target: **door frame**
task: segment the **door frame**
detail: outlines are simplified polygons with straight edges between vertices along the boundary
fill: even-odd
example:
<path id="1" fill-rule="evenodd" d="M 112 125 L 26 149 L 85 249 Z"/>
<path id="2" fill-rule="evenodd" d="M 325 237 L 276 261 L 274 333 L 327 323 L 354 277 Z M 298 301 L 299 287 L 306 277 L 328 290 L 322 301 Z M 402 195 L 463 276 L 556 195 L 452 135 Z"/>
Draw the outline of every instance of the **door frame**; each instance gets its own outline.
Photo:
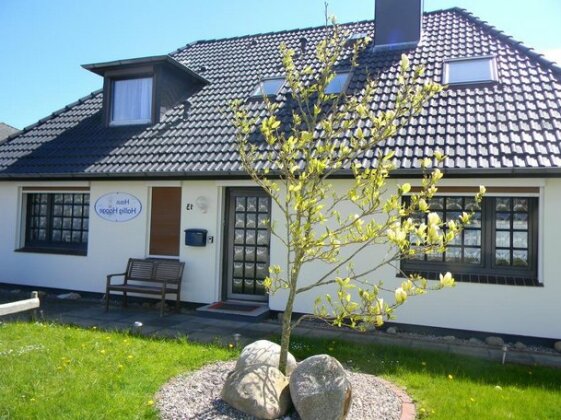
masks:
<path id="1" fill-rule="evenodd" d="M 234 230 L 229 227 L 233 225 L 234 212 L 230 212 L 232 204 L 232 192 L 245 192 L 249 193 L 262 192 L 265 196 L 269 197 L 270 202 L 269 207 L 272 216 L 272 202 L 269 196 L 262 188 L 253 186 L 229 186 L 224 188 L 224 202 L 222 220 L 223 220 L 222 235 L 223 240 L 222 247 L 221 294 L 222 300 L 236 300 L 252 302 L 268 302 L 269 298 L 268 292 L 263 295 L 234 295 L 230 293 L 231 281 L 229 274 L 233 268 L 230 256 L 230 246 L 233 242 Z M 269 265 L 271 256 L 270 249 L 271 240 L 270 227 L 269 229 Z"/>

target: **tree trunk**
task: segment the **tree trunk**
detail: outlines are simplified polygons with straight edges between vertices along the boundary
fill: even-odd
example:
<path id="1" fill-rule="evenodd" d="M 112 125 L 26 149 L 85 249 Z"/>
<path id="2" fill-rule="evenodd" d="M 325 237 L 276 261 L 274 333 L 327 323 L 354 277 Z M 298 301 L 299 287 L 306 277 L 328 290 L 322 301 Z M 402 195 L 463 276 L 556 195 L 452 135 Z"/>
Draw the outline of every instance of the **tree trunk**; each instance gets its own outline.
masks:
<path id="1" fill-rule="evenodd" d="M 281 350 L 279 364 L 279 369 L 282 373 L 286 375 L 287 359 L 291 335 L 291 321 L 293 310 L 293 306 L 295 298 L 295 289 L 293 286 L 289 291 L 289 296 L 286 304 L 285 309 L 283 316 L 282 326 L 281 345 Z"/>

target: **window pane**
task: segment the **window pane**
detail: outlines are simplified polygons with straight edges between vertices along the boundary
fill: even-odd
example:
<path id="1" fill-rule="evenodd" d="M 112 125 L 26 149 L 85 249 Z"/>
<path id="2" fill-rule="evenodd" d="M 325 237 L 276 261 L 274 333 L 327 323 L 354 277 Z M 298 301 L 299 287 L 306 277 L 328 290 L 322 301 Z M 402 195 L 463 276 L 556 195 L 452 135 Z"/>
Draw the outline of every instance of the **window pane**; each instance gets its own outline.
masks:
<path id="1" fill-rule="evenodd" d="M 479 230 L 465 230 L 464 235 L 464 245 L 469 246 L 480 246 L 481 244 L 481 231 Z"/>
<path id="2" fill-rule="evenodd" d="M 448 84 L 461 83 L 488 82 L 495 80 L 494 67 L 494 58 L 490 57 L 484 58 L 472 58 L 450 61 L 445 63 L 444 83 Z"/>
<path id="3" fill-rule="evenodd" d="M 513 224 L 513 228 L 516 229 L 527 230 L 528 228 L 528 214 L 526 213 L 515 213 L 514 216 Z"/>
<path id="4" fill-rule="evenodd" d="M 514 199 L 514 203 L 513 210 L 516 212 L 527 212 L 528 210 L 528 200 L 526 199 Z"/>
<path id="5" fill-rule="evenodd" d="M 112 115 L 111 122 L 120 124 L 137 123 L 147 123 L 151 121 L 152 101 L 152 78 L 141 78 L 137 79 L 117 80 L 113 82 L 113 92 Z"/>
<path id="6" fill-rule="evenodd" d="M 518 248 L 528 248 L 528 233 L 526 232 L 514 232 L 513 235 L 513 247 Z"/>
<path id="7" fill-rule="evenodd" d="M 338 94 L 344 91 L 346 88 L 347 81 L 350 75 L 350 72 L 341 72 L 336 74 L 329 84 L 326 86 L 325 93 L 328 94 Z"/>
<path id="8" fill-rule="evenodd" d="M 497 249 L 496 252 L 496 264 L 499 265 L 510 265 L 510 251 L 508 250 Z"/>
<path id="9" fill-rule="evenodd" d="M 464 262 L 468 264 L 480 264 L 481 262 L 481 252 L 480 248 L 465 248 L 464 251 Z"/>
<path id="10" fill-rule="evenodd" d="M 510 220 L 511 214 L 509 213 L 496 213 L 496 228 L 499 229 L 510 229 Z"/>
<path id="11" fill-rule="evenodd" d="M 528 266 L 528 251 L 514 250 L 513 253 L 513 265 L 516 266 Z"/>
<path id="12" fill-rule="evenodd" d="M 445 260 L 448 262 L 453 262 L 460 263 L 461 261 L 461 257 L 462 251 L 461 253 L 461 248 L 457 247 L 449 247 L 446 252 Z"/>
<path id="13" fill-rule="evenodd" d="M 510 211 L 511 209 L 511 200 L 508 198 L 497 198 L 496 201 L 496 210 L 499 211 Z"/>
<path id="14" fill-rule="evenodd" d="M 496 234 L 496 247 L 503 248 L 510 248 L 511 245 L 510 240 L 510 232 L 508 231 L 497 231 Z"/>
<path id="15" fill-rule="evenodd" d="M 462 199 L 463 198 L 459 197 L 454 198 L 450 197 L 446 199 L 447 206 L 447 210 L 456 210 L 458 211 L 463 209 Z"/>
<path id="16" fill-rule="evenodd" d="M 441 210 L 444 208 L 444 198 L 435 198 L 433 197 L 429 202 L 429 206 L 432 211 Z"/>
<path id="17" fill-rule="evenodd" d="M 277 95 L 284 84 L 285 80 L 284 78 L 277 78 L 273 79 L 266 79 L 260 82 L 257 88 L 253 91 L 252 96 L 257 97 L 265 95 L 266 96 L 273 96 Z"/>

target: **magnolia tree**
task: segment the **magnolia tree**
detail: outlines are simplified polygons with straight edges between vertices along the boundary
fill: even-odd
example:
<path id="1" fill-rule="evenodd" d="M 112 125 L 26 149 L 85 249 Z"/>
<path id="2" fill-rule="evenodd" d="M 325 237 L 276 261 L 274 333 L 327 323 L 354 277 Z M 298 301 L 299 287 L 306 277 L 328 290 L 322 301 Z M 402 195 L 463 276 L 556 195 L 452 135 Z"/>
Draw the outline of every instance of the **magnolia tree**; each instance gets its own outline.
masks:
<path id="1" fill-rule="evenodd" d="M 413 190 L 408 182 L 389 189 L 388 179 L 395 167 L 393 152 L 369 157 L 379 144 L 395 135 L 429 100 L 442 91 L 442 87 L 431 80 L 423 80 L 423 67 L 411 68 L 408 57 L 401 56 L 393 106 L 384 110 L 375 110 L 376 81 L 368 78 L 358 92 L 334 94 L 324 93 L 335 75 L 335 68 L 344 63 L 354 69 L 370 39 L 364 39 L 348 45 L 348 34 L 335 25 L 326 28 L 326 37 L 317 44 L 314 65 L 301 64 L 297 53 L 283 44 L 280 49 L 289 95 L 285 102 L 263 97 L 263 110 L 257 115 L 242 101 L 234 101 L 233 107 L 239 152 L 243 166 L 254 182 L 265 190 L 276 205 L 277 219 L 270 221 L 271 233 L 286 247 L 286 261 L 281 265 L 272 265 L 264 284 L 271 294 L 286 288 L 287 296 L 282 321 L 280 371 L 285 372 L 291 333 L 302 319 L 291 320 L 297 295 L 318 288 L 314 315 L 339 326 L 346 325 L 360 329 L 381 325 L 411 296 L 423 294 L 431 290 L 455 286 L 451 273 L 440 274 L 440 281 L 430 282 L 418 275 L 405 274 L 401 285 L 395 289 L 384 288 L 376 273 L 382 267 L 392 265 L 399 269 L 399 260 L 420 254 L 444 252 L 448 243 L 453 240 L 470 221 L 471 214 L 463 213 L 459 219 L 443 222 L 437 213 L 430 212 L 429 201 L 437 191 L 437 184 L 444 174 L 436 167 L 446 158 L 438 151 L 421 161 L 423 176 L 420 189 Z M 381 246 L 388 250 L 385 257 L 360 270 L 352 264 L 359 255 Z M 327 268 L 324 273 L 302 279 L 302 268 L 313 263 Z M 343 174 L 351 177 L 346 191 L 337 190 L 332 183 L 333 176 Z M 338 291 L 330 296 L 323 287 L 332 285 Z M 475 198 L 480 203 L 484 188 Z M 391 298 L 382 299 L 389 291 Z"/>

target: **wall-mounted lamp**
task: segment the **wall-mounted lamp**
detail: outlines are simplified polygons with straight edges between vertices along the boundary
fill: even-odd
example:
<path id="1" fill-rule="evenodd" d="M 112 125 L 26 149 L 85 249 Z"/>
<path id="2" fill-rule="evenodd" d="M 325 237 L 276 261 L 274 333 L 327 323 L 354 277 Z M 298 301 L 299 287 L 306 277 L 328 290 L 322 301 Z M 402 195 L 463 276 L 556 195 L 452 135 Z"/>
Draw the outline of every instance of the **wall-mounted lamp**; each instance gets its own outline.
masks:
<path id="1" fill-rule="evenodd" d="M 198 209 L 203 213 L 207 213 L 208 207 L 208 202 L 207 198 L 203 196 L 198 196 L 195 202 L 195 203 Z"/>

